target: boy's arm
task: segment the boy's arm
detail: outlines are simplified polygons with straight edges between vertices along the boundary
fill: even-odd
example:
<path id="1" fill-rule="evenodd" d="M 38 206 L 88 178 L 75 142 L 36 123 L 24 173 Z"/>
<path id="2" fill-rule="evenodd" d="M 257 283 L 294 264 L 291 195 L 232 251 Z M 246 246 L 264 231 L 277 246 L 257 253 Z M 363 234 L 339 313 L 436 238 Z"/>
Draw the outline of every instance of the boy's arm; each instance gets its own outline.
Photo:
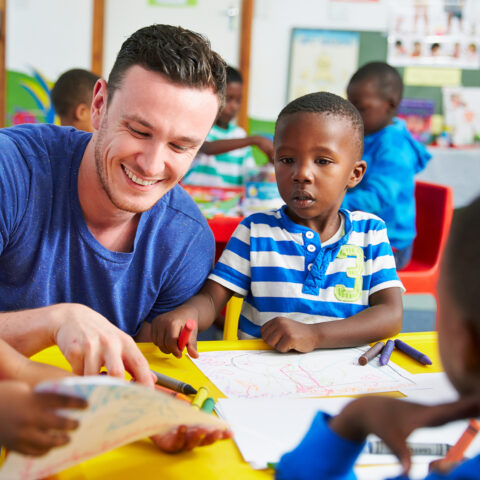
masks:
<path id="1" fill-rule="evenodd" d="M 480 398 L 476 397 L 464 398 L 457 402 L 434 406 L 425 406 L 391 398 L 370 396 L 360 398 L 349 403 L 338 416 L 331 419 L 329 423 L 326 415 L 318 414 L 302 442 L 291 452 L 284 455 L 277 466 L 276 480 L 285 479 L 305 480 L 315 478 L 355 479 L 352 468 L 355 460 L 359 453 L 368 434 L 374 434 L 380 437 L 398 457 L 403 468 L 403 473 L 407 476 L 411 463 L 410 454 L 405 441 L 413 430 L 421 427 L 442 425 L 451 421 L 478 416 L 480 412 Z M 318 445 L 322 445 L 328 450 L 327 454 L 318 455 Z"/>
<path id="2" fill-rule="evenodd" d="M 264 324 L 261 329 L 262 338 L 271 346 L 281 352 L 287 352 L 291 350 L 302 352 L 308 352 L 318 348 L 340 348 L 366 344 L 395 335 L 401 331 L 402 315 L 403 311 L 400 288 L 392 287 L 376 292 L 369 297 L 370 306 L 357 314 L 345 319 L 315 324 L 303 324 L 284 317 L 277 317 Z"/>
<path id="3" fill-rule="evenodd" d="M 197 358 L 198 354 L 196 348 L 196 339 L 198 330 L 202 331 L 208 328 L 225 306 L 228 301 L 233 294 L 233 292 L 225 287 L 211 280 L 207 280 L 199 293 L 174 310 L 159 315 L 152 320 L 150 334 L 144 330 L 141 341 L 151 341 L 157 345 L 164 353 L 171 353 L 179 358 L 183 355 L 177 345 L 178 338 L 183 327 L 188 319 L 193 319 L 197 327 L 191 334 L 187 347 L 188 352 L 190 356 Z"/>
<path id="4" fill-rule="evenodd" d="M 268 138 L 261 136 L 249 136 L 244 138 L 209 141 L 205 141 L 200 150 L 200 151 L 208 155 L 217 155 L 248 146 L 256 146 L 266 154 L 271 162 L 273 158 L 273 142 Z"/>
<path id="5" fill-rule="evenodd" d="M 71 372 L 49 365 L 32 361 L 18 352 L 4 341 L 0 339 L 0 380 L 19 380 L 25 382 L 31 387 L 45 380 L 62 378 L 73 375 Z"/>

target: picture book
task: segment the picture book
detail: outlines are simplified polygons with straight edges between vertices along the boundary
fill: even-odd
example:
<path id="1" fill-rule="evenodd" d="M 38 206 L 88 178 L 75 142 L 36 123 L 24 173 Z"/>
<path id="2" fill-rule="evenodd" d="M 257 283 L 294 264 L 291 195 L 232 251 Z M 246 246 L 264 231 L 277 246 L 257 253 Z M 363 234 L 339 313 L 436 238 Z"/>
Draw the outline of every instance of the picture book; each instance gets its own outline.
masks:
<path id="1" fill-rule="evenodd" d="M 13 452 L 9 453 L 0 471 L 0 480 L 12 479 L 23 480 L 33 480 L 47 477 L 76 464 L 120 446 L 156 434 L 166 433 L 179 425 L 218 428 L 227 428 L 227 424 L 215 416 L 207 414 L 193 407 L 187 402 L 177 399 L 155 389 L 107 376 L 87 376 L 85 377 L 73 377 L 41 383 L 37 387 L 37 391 L 54 392 L 85 398 L 89 404 L 87 410 L 65 410 L 62 414 L 79 420 L 80 424 L 78 429 L 70 433 L 70 442 L 62 447 L 54 448 L 44 456 L 36 457 L 23 455 Z"/>

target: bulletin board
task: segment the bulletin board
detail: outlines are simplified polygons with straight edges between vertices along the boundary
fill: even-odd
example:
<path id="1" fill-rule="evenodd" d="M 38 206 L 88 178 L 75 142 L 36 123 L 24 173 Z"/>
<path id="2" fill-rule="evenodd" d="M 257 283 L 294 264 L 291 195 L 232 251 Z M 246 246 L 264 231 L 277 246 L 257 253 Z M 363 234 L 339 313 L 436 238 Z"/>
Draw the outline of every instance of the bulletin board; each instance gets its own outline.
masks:
<path id="1" fill-rule="evenodd" d="M 375 32 L 360 32 L 360 38 L 359 59 L 358 66 L 362 65 L 371 61 L 387 61 L 387 37 L 385 33 Z M 429 99 L 435 101 L 435 114 L 443 114 L 443 101 L 442 88 L 437 86 L 427 86 L 405 85 L 403 97 L 409 98 Z M 461 78 L 460 82 L 461 86 L 476 87 L 480 86 L 480 70 L 465 69 L 460 71 Z M 406 67 L 396 67 L 400 73 L 404 78 Z"/>
<path id="2" fill-rule="evenodd" d="M 349 79 L 359 66 L 372 61 L 387 61 L 388 47 L 387 34 L 383 32 L 356 32 L 336 31 L 339 34 L 344 37 L 345 41 L 354 42 L 353 35 L 358 35 L 358 45 L 357 62 L 352 68 L 351 55 L 348 61 L 343 61 L 344 65 L 343 81 L 337 85 L 336 90 L 328 90 L 340 94 L 344 92 Z M 294 66 L 299 64 L 298 55 L 309 55 L 300 43 L 301 38 L 299 33 L 308 31 L 312 37 L 320 38 L 327 31 L 329 35 L 334 31 L 294 28 L 291 33 L 290 56 L 288 77 L 287 102 L 293 99 L 294 86 L 298 83 L 300 77 L 315 78 L 315 69 L 318 69 L 318 60 L 312 62 L 312 68 L 309 72 L 304 69 L 295 71 Z M 441 86 L 410 85 L 405 84 L 403 98 L 410 98 L 429 99 L 435 101 L 435 114 L 443 114 L 443 98 Z M 480 86 L 480 70 L 465 69 L 460 71 L 460 86 Z M 397 67 L 403 79 L 407 67 Z M 320 90 L 312 87 L 311 92 Z M 441 72 L 441 67 L 436 71 Z M 310 93 L 305 91 L 301 94 Z M 351 44 L 348 48 L 352 49 Z"/>
<path id="3" fill-rule="evenodd" d="M 289 72 L 287 94 L 287 103 L 303 95 L 317 91 L 327 91 L 343 96 L 345 95 L 345 88 L 351 75 L 356 71 L 358 65 L 359 49 L 359 33 L 349 31 L 294 28 L 291 34 Z"/>

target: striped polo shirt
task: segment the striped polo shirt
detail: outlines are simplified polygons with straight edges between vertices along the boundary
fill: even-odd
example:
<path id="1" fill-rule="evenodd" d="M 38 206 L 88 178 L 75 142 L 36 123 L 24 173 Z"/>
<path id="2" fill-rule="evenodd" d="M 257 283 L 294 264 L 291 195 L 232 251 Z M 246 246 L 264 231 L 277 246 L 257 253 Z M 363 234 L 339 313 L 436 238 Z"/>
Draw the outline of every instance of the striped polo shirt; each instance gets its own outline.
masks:
<path id="1" fill-rule="evenodd" d="M 250 147 L 245 147 L 216 155 L 209 155 L 199 152 L 193 161 L 191 169 L 187 173 L 182 182 L 191 185 L 199 185 L 219 187 L 235 187 L 242 186 L 245 182 L 245 178 L 258 170 Z M 227 129 L 214 125 L 208 135 L 206 141 L 226 140 L 242 138 L 246 138 L 246 132 L 240 127 L 230 123 Z"/>
<path id="2" fill-rule="evenodd" d="M 319 233 L 295 223 L 285 214 L 285 205 L 278 210 L 256 213 L 244 219 L 237 227 L 209 278 L 231 290 L 240 296 L 245 297 L 240 318 L 239 330 L 249 336 L 260 337 L 260 326 L 277 316 L 285 316 L 293 320 L 310 324 L 347 318 L 369 307 L 369 296 L 380 290 L 393 287 L 404 289 L 396 271 L 395 264 L 384 221 L 370 213 L 340 209 L 342 224 L 338 232 L 328 241 L 321 245 Z"/>

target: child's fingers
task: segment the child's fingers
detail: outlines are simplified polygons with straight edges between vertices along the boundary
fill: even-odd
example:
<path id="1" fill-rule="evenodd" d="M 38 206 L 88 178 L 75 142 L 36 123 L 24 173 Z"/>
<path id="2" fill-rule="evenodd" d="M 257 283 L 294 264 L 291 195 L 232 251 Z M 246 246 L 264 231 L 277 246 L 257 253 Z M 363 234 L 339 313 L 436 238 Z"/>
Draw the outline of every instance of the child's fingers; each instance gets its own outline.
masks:
<path id="1" fill-rule="evenodd" d="M 187 345 L 187 351 L 190 356 L 194 358 L 198 358 L 199 356 L 197 349 L 197 333 L 195 330 L 191 335 L 190 339 Z"/>
<path id="2" fill-rule="evenodd" d="M 187 428 L 185 425 L 181 425 L 164 434 L 158 435 L 154 435 L 151 437 L 154 442 L 159 448 L 168 453 L 174 453 L 178 452 L 183 449 L 185 443 Z"/>
<path id="3" fill-rule="evenodd" d="M 41 416 L 36 423 L 37 427 L 45 431 L 53 430 L 60 431 L 71 431 L 77 429 L 79 425 L 79 421 L 78 420 L 59 415 L 53 412 L 44 412 Z"/>
<path id="4" fill-rule="evenodd" d="M 33 428 L 24 431 L 25 434 L 23 439 L 19 439 L 11 448 L 18 452 L 26 455 L 37 456 L 43 455 L 53 448 L 67 444 L 70 440 L 68 435 L 66 433 L 53 430 L 50 431 Z"/>
<path id="5" fill-rule="evenodd" d="M 408 473 L 411 467 L 411 456 L 410 452 L 407 447 L 406 441 L 398 438 L 395 442 L 386 442 L 389 447 L 399 460 L 402 467 L 402 474 L 406 477 L 408 477 Z"/>
<path id="6" fill-rule="evenodd" d="M 38 392 L 34 394 L 39 400 L 43 408 L 48 409 L 84 409 L 88 406 L 88 402 L 84 398 L 79 397 L 48 392 Z"/>
<path id="7" fill-rule="evenodd" d="M 276 350 L 282 353 L 284 353 L 288 352 L 293 349 L 294 349 L 294 345 L 289 335 L 282 335 L 280 339 L 277 343 L 275 347 Z"/>

